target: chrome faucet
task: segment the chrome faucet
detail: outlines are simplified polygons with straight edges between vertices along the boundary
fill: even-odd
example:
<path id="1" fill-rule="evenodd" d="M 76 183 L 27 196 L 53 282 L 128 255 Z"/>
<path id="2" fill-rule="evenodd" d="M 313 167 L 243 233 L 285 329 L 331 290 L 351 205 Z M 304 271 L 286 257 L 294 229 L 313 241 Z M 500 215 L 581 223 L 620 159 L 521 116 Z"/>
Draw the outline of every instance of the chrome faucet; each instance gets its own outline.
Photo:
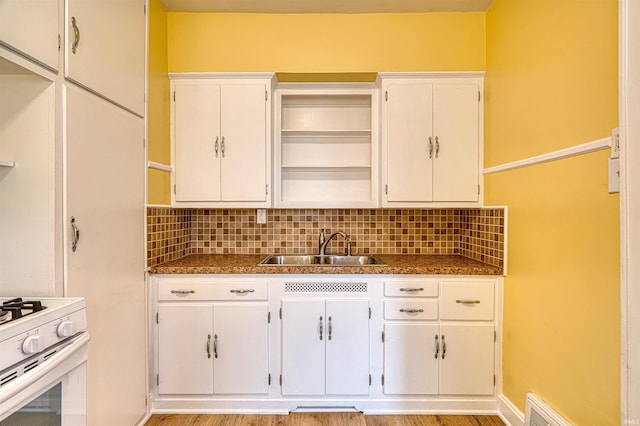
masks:
<path id="1" fill-rule="evenodd" d="M 320 245 L 319 255 L 324 256 L 326 253 L 326 248 L 329 243 L 334 237 L 338 235 L 342 236 L 345 240 L 347 244 L 347 255 L 351 257 L 351 240 L 345 232 L 339 231 L 332 233 L 329 237 L 324 240 L 324 228 L 322 228 L 320 236 L 320 241 L 324 241 Z"/>

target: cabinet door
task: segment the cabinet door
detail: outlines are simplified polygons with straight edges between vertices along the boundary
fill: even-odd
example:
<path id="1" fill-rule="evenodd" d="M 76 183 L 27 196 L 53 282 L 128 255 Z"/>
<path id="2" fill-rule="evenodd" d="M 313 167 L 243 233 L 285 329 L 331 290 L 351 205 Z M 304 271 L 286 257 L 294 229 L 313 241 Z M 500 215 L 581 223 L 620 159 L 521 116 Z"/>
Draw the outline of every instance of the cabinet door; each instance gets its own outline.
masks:
<path id="1" fill-rule="evenodd" d="M 212 323 L 212 306 L 208 304 L 187 304 L 183 303 L 167 304 L 162 303 L 159 307 L 158 328 L 158 348 L 159 376 L 158 393 L 163 394 L 213 394 L 213 346 Z"/>
<path id="2" fill-rule="evenodd" d="M 447 350 L 441 349 L 439 384 L 439 393 L 451 395 L 490 395 L 494 393 L 494 324 L 441 324 L 441 345 Z"/>
<path id="3" fill-rule="evenodd" d="M 326 394 L 330 395 L 369 394 L 369 305 L 368 300 L 326 300 Z"/>
<path id="4" fill-rule="evenodd" d="M 437 324 L 416 324 L 396 323 L 384 325 L 384 394 L 438 394 L 438 360 L 436 356 L 441 349 L 437 338 L 439 329 Z"/>
<path id="5" fill-rule="evenodd" d="M 64 88 L 64 120 L 63 135 L 66 148 L 66 207 L 65 224 L 66 296 L 83 296 L 87 301 L 88 330 L 92 337 L 88 366 L 88 424 L 135 424 L 145 413 L 146 384 L 145 313 L 144 178 L 144 153 L 143 146 L 144 124 L 142 119 L 84 90 L 72 86 Z M 72 250 L 73 230 L 69 220 L 73 216 L 80 233 L 76 251 Z M 113 377 L 127 378 L 124 383 Z M 115 165 L 113 171 L 104 165 Z"/>
<path id="6" fill-rule="evenodd" d="M 53 69 L 58 69 L 58 42 L 59 38 L 58 23 L 58 0 L 2 0 L 0 4 L 0 43 L 8 46 L 24 54 Z"/>
<path id="7" fill-rule="evenodd" d="M 234 302 L 230 304 L 214 304 L 214 335 L 215 349 L 214 353 L 213 389 L 216 394 L 224 393 L 231 394 L 260 394 L 268 393 L 269 388 L 268 379 L 269 370 L 268 337 L 268 309 L 266 303 L 242 303 Z"/>
<path id="8" fill-rule="evenodd" d="M 326 337 L 325 320 L 325 300 L 283 300 L 282 305 L 282 391 L 283 395 L 325 395 L 325 341 Z"/>
<path id="9" fill-rule="evenodd" d="M 65 77 L 86 87 L 141 116 L 144 114 L 145 67 L 145 0 L 96 1 L 76 0 L 66 0 L 67 10 L 65 24 Z"/>
<path id="10" fill-rule="evenodd" d="M 221 109 L 220 114 L 222 147 L 221 156 L 221 201 L 266 201 L 266 185 L 267 181 L 266 170 L 267 157 L 266 112 L 266 86 L 262 83 L 230 83 L 221 85 Z"/>
<path id="11" fill-rule="evenodd" d="M 176 189 L 175 200 L 179 202 L 196 201 L 220 201 L 220 159 L 222 155 L 220 136 L 220 88 L 218 84 L 202 82 L 197 84 L 176 83 L 174 87 L 175 92 L 174 105 L 175 181 Z"/>
<path id="12" fill-rule="evenodd" d="M 387 162 L 387 182 L 388 188 L 387 201 L 392 202 L 416 202 L 432 200 L 432 158 L 434 154 L 432 135 L 432 96 L 433 88 L 432 84 L 416 83 L 388 83 L 386 152 Z"/>
<path id="13" fill-rule="evenodd" d="M 433 133 L 436 139 L 435 159 L 433 163 L 433 201 L 478 201 L 479 133 L 479 101 L 478 97 L 479 89 L 477 84 L 441 84 L 434 87 L 434 128 Z"/>

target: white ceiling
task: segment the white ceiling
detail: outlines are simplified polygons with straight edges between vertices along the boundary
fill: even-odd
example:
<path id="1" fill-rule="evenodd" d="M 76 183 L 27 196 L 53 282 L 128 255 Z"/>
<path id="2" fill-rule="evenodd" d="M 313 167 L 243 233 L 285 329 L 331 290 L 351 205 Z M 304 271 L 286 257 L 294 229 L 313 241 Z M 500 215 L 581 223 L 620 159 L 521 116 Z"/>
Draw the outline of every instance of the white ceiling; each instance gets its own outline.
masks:
<path id="1" fill-rule="evenodd" d="M 186 12 L 244 13 L 397 13 L 446 12 L 483 12 L 487 10 L 494 0 L 161 0 L 167 11 Z"/>

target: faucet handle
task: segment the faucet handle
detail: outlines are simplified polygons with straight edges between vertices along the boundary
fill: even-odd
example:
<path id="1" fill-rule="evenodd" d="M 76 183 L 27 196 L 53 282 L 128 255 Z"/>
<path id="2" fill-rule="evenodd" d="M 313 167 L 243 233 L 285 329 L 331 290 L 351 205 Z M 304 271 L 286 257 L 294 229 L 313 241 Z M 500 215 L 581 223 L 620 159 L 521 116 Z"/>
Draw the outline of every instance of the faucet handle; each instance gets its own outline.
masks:
<path id="1" fill-rule="evenodd" d="M 347 246 L 347 256 L 351 256 L 352 255 L 351 246 L 351 238 L 346 238 Z"/>

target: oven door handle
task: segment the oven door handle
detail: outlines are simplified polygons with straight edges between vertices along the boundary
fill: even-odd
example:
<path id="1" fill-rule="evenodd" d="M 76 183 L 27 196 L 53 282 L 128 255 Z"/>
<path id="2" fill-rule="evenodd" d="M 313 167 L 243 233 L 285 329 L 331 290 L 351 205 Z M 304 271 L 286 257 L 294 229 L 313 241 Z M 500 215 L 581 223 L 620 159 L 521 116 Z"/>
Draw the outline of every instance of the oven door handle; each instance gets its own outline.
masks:
<path id="1" fill-rule="evenodd" d="M 3 404 L 27 388 L 31 386 L 39 380 L 50 374 L 59 366 L 71 357 L 77 352 L 86 347 L 91 338 L 88 332 L 84 332 L 71 339 L 71 343 L 65 346 L 50 357 L 40 365 L 10 382 L 0 388 L 0 413 L 3 413 L 5 408 Z"/>

